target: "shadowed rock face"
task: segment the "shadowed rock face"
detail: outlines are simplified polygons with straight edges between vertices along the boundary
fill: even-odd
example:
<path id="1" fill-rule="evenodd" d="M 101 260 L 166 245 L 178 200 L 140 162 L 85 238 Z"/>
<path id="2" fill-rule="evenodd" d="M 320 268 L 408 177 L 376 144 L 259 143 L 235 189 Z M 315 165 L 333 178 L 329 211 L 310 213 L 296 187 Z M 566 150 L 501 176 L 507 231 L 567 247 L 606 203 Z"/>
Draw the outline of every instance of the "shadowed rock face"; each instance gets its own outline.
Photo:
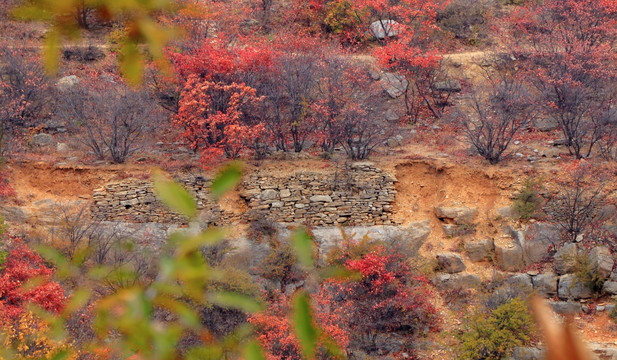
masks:
<path id="1" fill-rule="evenodd" d="M 450 274 L 457 273 L 464 271 L 466 267 L 460 255 L 453 253 L 441 253 L 437 255 L 437 259 L 440 270 Z"/>

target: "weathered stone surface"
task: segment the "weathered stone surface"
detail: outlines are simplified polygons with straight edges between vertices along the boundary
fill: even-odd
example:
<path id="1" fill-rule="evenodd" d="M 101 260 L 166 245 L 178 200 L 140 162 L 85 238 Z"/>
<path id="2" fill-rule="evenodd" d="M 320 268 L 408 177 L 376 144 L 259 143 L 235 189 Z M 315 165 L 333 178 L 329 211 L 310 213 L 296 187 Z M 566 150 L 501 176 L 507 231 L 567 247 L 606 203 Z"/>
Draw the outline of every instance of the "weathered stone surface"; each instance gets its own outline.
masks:
<path id="1" fill-rule="evenodd" d="M 506 207 L 501 207 L 497 209 L 497 212 L 501 217 L 511 219 L 515 219 L 519 218 L 519 214 L 513 206 L 504 206 Z"/>
<path id="2" fill-rule="evenodd" d="M 342 229 L 338 227 L 317 227 L 312 230 L 314 240 L 319 246 L 319 252 L 325 256 L 335 246 L 341 242 L 343 237 L 341 231 L 344 231 L 348 236 L 353 234 L 355 239 L 360 239 L 366 236 L 373 241 L 388 242 L 395 244 L 401 247 L 401 251 L 405 251 L 412 255 L 416 255 L 419 249 L 427 238 L 430 233 L 430 227 L 427 221 L 412 223 L 406 228 L 394 226 L 367 226 L 347 227 Z"/>
<path id="3" fill-rule="evenodd" d="M 587 343 L 586 346 L 591 352 L 591 358 L 594 360 L 617 360 L 617 347 L 613 344 Z M 520 347 L 514 348 L 514 350 L 510 360 L 544 360 L 546 356 L 544 348 Z"/>
<path id="4" fill-rule="evenodd" d="M 435 83 L 433 87 L 436 91 L 452 93 L 461 92 L 462 90 L 461 82 L 455 79 L 450 79 L 445 81 Z"/>
<path id="5" fill-rule="evenodd" d="M 197 200 L 199 212 L 207 223 L 229 224 L 235 221 L 250 221 L 262 217 L 274 222 L 289 223 L 311 223 L 315 226 L 394 225 L 396 221 L 392 217 L 394 199 L 396 192 L 394 184 L 395 178 L 368 162 L 352 163 L 345 171 L 333 172 L 322 171 L 318 172 L 299 171 L 285 176 L 273 176 L 269 173 L 257 171 L 247 174 L 240 188 L 240 196 L 246 201 L 248 209 L 244 212 L 223 209 L 210 195 L 209 188 L 210 180 L 199 176 L 195 176 L 178 179 Z M 132 179 L 106 185 L 94 192 L 92 211 L 97 218 L 110 221 L 149 222 L 174 223 L 184 224 L 187 220 L 180 215 L 171 212 L 156 199 L 151 182 L 142 180 Z"/>
<path id="6" fill-rule="evenodd" d="M 30 144 L 36 146 L 53 146 L 55 143 L 53 136 L 49 134 L 45 133 L 41 133 L 33 135 Z"/>
<path id="7" fill-rule="evenodd" d="M 314 195 L 316 196 L 312 196 L 309 198 L 311 202 L 332 202 L 332 200 L 330 196 L 326 195 Z"/>
<path id="8" fill-rule="evenodd" d="M 436 255 L 436 256 L 440 270 L 444 272 L 451 273 L 449 274 L 458 273 L 464 271 L 466 267 L 460 255 L 453 253 L 441 253 Z"/>
<path id="9" fill-rule="evenodd" d="M 534 120 L 534 127 L 538 130 L 544 132 L 552 131 L 558 128 L 559 124 L 557 120 L 555 118 L 549 117 L 539 117 Z"/>
<path id="10" fill-rule="evenodd" d="M 482 282 L 480 277 L 475 274 L 460 273 L 456 274 L 441 274 L 436 276 L 434 280 L 435 285 L 440 289 L 464 289 L 475 288 L 480 286 Z"/>
<path id="11" fill-rule="evenodd" d="M 554 256 L 554 265 L 556 273 L 559 275 L 570 273 L 574 271 L 576 267 L 577 263 L 577 248 L 576 244 L 572 243 L 567 243 L 560 249 L 557 252 Z"/>
<path id="12" fill-rule="evenodd" d="M 529 225 L 525 232 L 525 237 L 523 245 L 522 243 L 524 254 L 524 258 L 527 264 L 533 264 L 544 260 L 548 255 L 548 250 L 550 246 L 556 243 L 560 240 L 560 232 L 557 226 L 545 223 L 535 223 L 530 225 Z"/>
<path id="13" fill-rule="evenodd" d="M 558 278 L 553 272 L 547 272 L 533 277 L 532 279 L 534 290 L 540 294 L 546 297 L 551 297 L 557 294 L 557 290 Z"/>
<path id="14" fill-rule="evenodd" d="M 587 345 L 592 354 L 593 358 L 599 360 L 617 360 L 617 347 L 613 344 L 590 343 Z"/>
<path id="15" fill-rule="evenodd" d="M 394 110 L 390 109 L 389 109 L 385 112 L 384 116 L 387 121 L 392 122 L 398 121 L 400 118 L 400 117 Z"/>
<path id="16" fill-rule="evenodd" d="M 8 206 L 0 205 L 0 213 L 5 220 L 10 222 L 19 223 L 23 223 L 27 220 L 27 216 L 25 212 L 20 208 L 16 206 Z"/>
<path id="17" fill-rule="evenodd" d="M 513 351 L 511 357 L 508 359 L 513 360 L 545 360 L 545 353 L 543 349 L 532 347 L 516 347 Z"/>
<path id="18" fill-rule="evenodd" d="M 69 144 L 63 143 L 57 143 L 56 147 L 56 151 L 60 153 L 65 153 L 69 151 L 70 149 L 68 145 Z"/>
<path id="19" fill-rule="evenodd" d="M 617 282 L 615 281 L 605 281 L 603 285 L 603 292 L 610 295 L 617 295 Z"/>
<path id="20" fill-rule="evenodd" d="M 548 303 L 557 314 L 565 315 L 572 314 L 577 314 L 582 311 L 582 307 L 579 302 L 567 301 L 551 301 Z"/>
<path id="21" fill-rule="evenodd" d="M 576 274 L 568 274 L 560 276 L 558 283 L 558 294 L 559 298 L 564 299 L 573 299 L 575 300 L 592 298 L 591 297 L 593 294 L 593 290 L 586 284 L 577 278 Z"/>
<path id="22" fill-rule="evenodd" d="M 589 253 L 589 261 L 592 272 L 593 272 L 603 279 L 607 279 L 610 275 L 613 269 L 614 263 L 613 257 L 610 251 L 607 247 L 603 246 L 599 246 L 592 249 Z"/>
<path id="23" fill-rule="evenodd" d="M 401 27 L 399 23 L 394 20 L 382 20 L 371 23 L 369 31 L 374 37 L 381 40 L 387 37 L 393 37 L 399 34 Z"/>
<path id="24" fill-rule="evenodd" d="M 398 98 L 404 94 L 409 84 L 408 80 L 403 76 L 398 74 L 386 72 L 381 78 L 380 82 L 382 87 L 391 98 Z"/>
<path id="25" fill-rule="evenodd" d="M 513 288 L 525 294 L 529 294 L 533 292 L 533 288 L 531 276 L 521 273 L 520 274 L 516 274 L 506 279 L 505 284 L 507 286 L 510 288 Z"/>
<path id="26" fill-rule="evenodd" d="M 495 240 L 494 244 L 495 248 L 495 256 L 498 267 L 505 271 L 510 271 L 512 272 L 519 271 L 524 267 L 523 258 L 523 251 L 521 246 L 509 236 L 503 236 Z"/>
<path id="27" fill-rule="evenodd" d="M 435 208 L 435 215 L 440 219 L 447 222 L 450 221 L 458 225 L 471 225 L 477 213 L 477 209 L 468 207 L 453 207 L 439 206 Z"/>
<path id="28" fill-rule="evenodd" d="M 56 83 L 56 88 L 61 91 L 65 91 L 80 83 L 78 82 L 80 82 L 79 78 L 75 75 L 69 75 L 71 76 L 66 76 L 59 79 Z"/>
<path id="29" fill-rule="evenodd" d="M 491 257 L 493 253 L 494 245 L 492 239 L 482 239 L 484 240 L 473 241 L 469 241 L 465 243 L 465 248 L 468 256 L 471 261 L 477 262 L 485 260 Z"/>
<path id="30" fill-rule="evenodd" d="M 278 193 L 276 190 L 270 189 L 266 189 L 261 192 L 261 199 L 264 200 L 275 200 L 277 197 Z"/>

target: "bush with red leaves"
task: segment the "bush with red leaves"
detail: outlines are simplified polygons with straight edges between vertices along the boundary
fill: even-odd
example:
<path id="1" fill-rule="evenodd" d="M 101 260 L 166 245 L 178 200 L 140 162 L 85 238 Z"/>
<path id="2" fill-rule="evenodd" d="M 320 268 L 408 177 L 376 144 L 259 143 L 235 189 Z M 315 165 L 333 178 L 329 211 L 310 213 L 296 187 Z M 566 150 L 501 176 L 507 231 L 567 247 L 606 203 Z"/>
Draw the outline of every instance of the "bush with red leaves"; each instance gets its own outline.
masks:
<path id="1" fill-rule="evenodd" d="M 48 311 L 59 312 L 63 309 L 67 299 L 63 289 L 59 284 L 51 279 L 53 271 L 44 264 L 41 257 L 25 245 L 18 245 L 9 251 L 5 262 L 0 270 L 0 319 L 14 320 L 23 313 L 26 304 L 33 303 Z M 33 280 L 34 287 L 30 288 L 23 285 Z"/>

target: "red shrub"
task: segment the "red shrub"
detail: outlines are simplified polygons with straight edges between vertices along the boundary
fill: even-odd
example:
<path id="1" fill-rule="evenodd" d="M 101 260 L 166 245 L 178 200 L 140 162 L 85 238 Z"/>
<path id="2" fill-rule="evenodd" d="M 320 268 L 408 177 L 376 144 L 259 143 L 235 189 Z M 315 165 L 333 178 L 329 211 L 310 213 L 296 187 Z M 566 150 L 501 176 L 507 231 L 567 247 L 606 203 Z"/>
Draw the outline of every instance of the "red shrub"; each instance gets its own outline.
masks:
<path id="1" fill-rule="evenodd" d="M 41 257 L 25 245 L 18 245 L 9 252 L 3 268 L 0 272 L 0 317 L 7 319 L 15 319 L 22 314 L 27 303 L 37 304 L 47 311 L 58 312 L 62 310 L 67 299 L 61 286 L 56 282 L 51 280 L 53 270 L 44 265 Z M 37 284 L 32 288 L 24 288 L 25 284 L 32 280 Z"/>

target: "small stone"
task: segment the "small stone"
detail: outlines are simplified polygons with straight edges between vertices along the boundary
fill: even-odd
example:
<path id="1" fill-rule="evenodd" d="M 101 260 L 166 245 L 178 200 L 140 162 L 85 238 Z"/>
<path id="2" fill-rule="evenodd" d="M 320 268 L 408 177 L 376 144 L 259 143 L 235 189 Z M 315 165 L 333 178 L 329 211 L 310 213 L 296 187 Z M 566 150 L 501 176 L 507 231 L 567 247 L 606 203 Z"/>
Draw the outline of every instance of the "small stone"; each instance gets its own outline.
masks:
<path id="1" fill-rule="evenodd" d="M 264 200 L 275 200 L 277 197 L 278 192 L 276 190 L 270 189 L 266 189 L 268 190 L 263 190 L 261 193 L 261 199 Z"/>
<path id="2" fill-rule="evenodd" d="M 56 147 L 56 151 L 60 153 L 65 153 L 69 151 L 70 150 L 69 146 L 65 143 L 57 143 Z"/>
<path id="3" fill-rule="evenodd" d="M 332 202 L 332 198 L 328 195 L 313 195 L 315 196 L 312 196 L 308 199 L 312 202 Z"/>

